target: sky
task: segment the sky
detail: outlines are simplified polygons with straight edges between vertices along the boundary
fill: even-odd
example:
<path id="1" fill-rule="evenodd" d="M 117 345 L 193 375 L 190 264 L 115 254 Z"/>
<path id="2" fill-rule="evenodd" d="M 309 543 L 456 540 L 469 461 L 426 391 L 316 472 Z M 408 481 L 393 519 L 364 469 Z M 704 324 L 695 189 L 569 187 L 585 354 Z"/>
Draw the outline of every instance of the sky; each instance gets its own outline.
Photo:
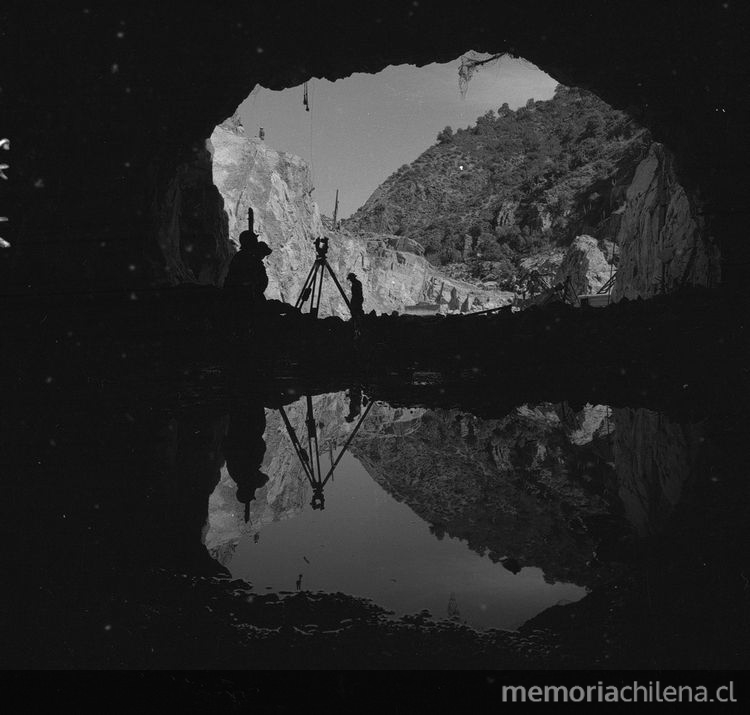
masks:
<path id="1" fill-rule="evenodd" d="M 340 190 L 339 218 L 346 218 L 366 201 L 379 184 L 402 165 L 410 163 L 435 142 L 437 133 L 449 124 L 455 129 L 473 124 L 478 116 L 507 102 L 514 109 L 525 104 L 529 98 L 544 100 L 552 97 L 557 82 L 526 60 L 506 58 L 478 70 L 469 84 L 465 98 L 461 97 L 458 84 L 459 58 L 449 63 L 428 65 L 420 68 L 410 65 L 391 66 L 374 75 L 358 73 L 336 82 L 313 78 L 308 84 L 309 113 L 304 108 L 302 86 L 277 92 L 257 86 L 238 109 L 248 136 L 257 136 L 259 127 L 264 127 L 266 143 L 274 149 L 299 155 L 311 165 L 315 199 L 323 214 L 332 216 L 336 189 Z"/>

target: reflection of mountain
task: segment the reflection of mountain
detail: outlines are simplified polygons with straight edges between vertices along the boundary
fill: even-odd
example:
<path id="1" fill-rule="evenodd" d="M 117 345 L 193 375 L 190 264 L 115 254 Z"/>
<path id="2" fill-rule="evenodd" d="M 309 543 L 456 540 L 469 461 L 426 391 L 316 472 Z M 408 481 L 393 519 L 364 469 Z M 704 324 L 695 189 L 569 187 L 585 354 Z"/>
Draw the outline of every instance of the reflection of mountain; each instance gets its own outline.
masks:
<path id="1" fill-rule="evenodd" d="M 483 420 L 459 411 L 394 408 L 377 403 L 350 448 L 374 480 L 396 499 L 405 503 L 428 524 L 438 539 L 445 534 L 465 540 L 474 551 L 511 565 L 541 567 L 549 580 L 587 582 L 586 565 L 603 540 L 626 530 L 623 514 L 638 535 L 652 533 L 671 512 L 680 496 L 698 440 L 694 428 L 682 428 L 649 411 L 587 406 L 576 413 L 566 405 L 521 406 L 503 419 Z M 266 451 L 262 469 L 270 478 L 251 504 L 249 524 L 244 523 L 242 505 L 235 500 L 236 486 L 223 468 L 220 481 L 209 501 L 209 522 L 204 541 L 210 553 L 226 566 L 243 534 L 259 537 L 264 525 L 296 516 L 309 502 L 312 492 L 278 413 L 267 410 Z M 336 455 L 355 425 L 345 420 L 350 406 L 344 393 L 316 396 L 313 401 L 324 464 L 330 444 Z M 288 407 L 286 412 L 304 445 L 306 407 L 302 400 Z"/>
<path id="2" fill-rule="evenodd" d="M 540 566 L 550 580 L 577 580 L 597 544 L 589 525 L 593 518 L 603 518 L 609 513 L 613 481 L 613 466 L 603 455 L 602 442 L 608 443 L 609 424 L 604 408 L 588 408 L 578 416 L 549 404 L 533 408 L 523 407 L 501 420 L 482 420 L 454 410 L 427 411 L 402 434 L 379 433 L 372 422 L 366 434 L 354 441 L 353 452 L 373 478 L 398 500 L 404 502 L 429 523 L 439 539 L 444 533 L 466 540 L 471 548 L 497 561 L 506 557 L 517 560 L 522 566 Z M 380 417 L 376 407 L 372 417 Z"/>

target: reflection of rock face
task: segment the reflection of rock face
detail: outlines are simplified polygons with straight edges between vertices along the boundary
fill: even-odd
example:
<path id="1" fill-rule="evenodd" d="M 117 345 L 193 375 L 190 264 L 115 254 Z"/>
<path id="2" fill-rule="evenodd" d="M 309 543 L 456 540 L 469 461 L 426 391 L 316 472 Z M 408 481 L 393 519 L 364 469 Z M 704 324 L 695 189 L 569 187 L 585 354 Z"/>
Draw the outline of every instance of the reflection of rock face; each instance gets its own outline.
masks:
<path id="1" fill-rule="evenodd" d="M 609 434 L 614 429 L 614 425 L 610 418 L 610 407 L 603 405 L 586 405 L 579 415 L 580 421 L 580 425 L 570 434 L 569 439 L 573 444 L 581 446 L 591 443 L 596 437 Z"/>
<path id="2" fill-rule="evenodd" d="M 703 224 L 674 173 L 672 155 L 656 142 L 651 147 L 648 155 L 638 166 L 631 184 L 627 190 L 626 202 L 616 242 L 620 247 L 620 263 L 613 294 L 614 299 L 652 296 L 658 292 L 658 284 L 662 276 L 662 265 L 666 268 L 667 290 L 681 283 L 704 285 L 718 282 L 719 274 L 718 250 L 703 234 Z"/>
<path id="3" fill-rule="evenodd" d="M 224 207 L 228 217 L 228 239 L 236 248 L 239 233 L 247 227 L 247 208 L 252 207 L 255 212 L 255 229 L 274 251 L 266 260 L 269 279 L 267 297 L 294 303 L 315 257 L 312 239 L 325 233 L 330 239 L 329 262 L 342 282 L 350 271 L 357 273 L 364 286 L 364 311 L 390 312 L 423 301 L 438 303 L 447 311 L 454 289 L 456 300 L 474 310 L 500 306 L 510 302 L 511 294 L 481 288 L 448 278 L 431 266 L 408 241 L 394 236 L 374 235 L 366 239 L 345 233 L 337 233 L 324 229 L 316 203 L 311 198 L 313 188 L 308 167 L 299 157 L 275 151 L 259 139 L 248 137 L 229 119 L 214 130 L 210 142 L 213 152 L 213 179 L 224 199 Z M 324 282 L 322 314 L 347 315 L 344 302 L 328 276 Z"/>
<path id="4" fill-rule="evenodd" d="M 698 427 L 679 425 L 657 413 L 643 409 L 614 409 L 613 416 L 615 427 L 614 451 L 619 492 L 627 517 L 639 536 L 646 536 L 657 532 L 672 512 L 680 499 L 685 486 L 691 476 L 701 437 Z"/>
<path id="5" fill-rule="evenodd" d="M 466 540 L 471 548 L 496 560 L 511 556 L 523 566 L 541 566 L 548 578 L 563 580 L 584 579 L 585 564 L 594 549 L 594 536 L 587 532 L 586 518 L 607 514 L 607 500 L 596 493 L 604 491 L 603 483 L 611 482 L 611 466 L 590 450 L 572 446 L 567 435 L 571 429 L 579 429 L 579 419 L 572 425 L 563 422 L 550 404 L 534 408 L 521 408 L 502 420 L 480 420 L 468 414 L 445 410 L 425 411 L 406 434 L 386 440 L 371 424 L 367 434 L 356 440 L 352 450 L 372 477 L 397 499 L 405 503 L 430 524 L 438 537 L 444 533 Z"/>

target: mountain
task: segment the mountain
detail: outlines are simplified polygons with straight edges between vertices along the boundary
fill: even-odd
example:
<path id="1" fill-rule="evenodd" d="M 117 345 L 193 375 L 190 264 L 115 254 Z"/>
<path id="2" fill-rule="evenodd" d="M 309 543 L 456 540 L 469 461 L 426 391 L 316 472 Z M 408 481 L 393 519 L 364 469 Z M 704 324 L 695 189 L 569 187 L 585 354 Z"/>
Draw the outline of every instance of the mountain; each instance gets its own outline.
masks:
<path id="1" fill-rule="evenodd" d="M 475 279 L 489 268 L 481 262 L 494 261 L 495 279 L 508 280 L 522 258 L 558 246 L 567 246 L 578 234 L 591 234 L 599 240 L 615 238 L 627 188 L 639 163 L 648 155 L 651 136 L 627 117 L 585 90 L 558 86 L 551 101 L 531 101 L 514 112 L 507 104 L 478 118 L 475 125 L 454 132 L 450 126 L 438 134 L 437 143 L 389 177 L 356 213 L 343 223 L 348 230 L 386 232 L 418 241 L 424 248 L 426 258 L 435 265 L 470 261 L 476 263 Z"/>

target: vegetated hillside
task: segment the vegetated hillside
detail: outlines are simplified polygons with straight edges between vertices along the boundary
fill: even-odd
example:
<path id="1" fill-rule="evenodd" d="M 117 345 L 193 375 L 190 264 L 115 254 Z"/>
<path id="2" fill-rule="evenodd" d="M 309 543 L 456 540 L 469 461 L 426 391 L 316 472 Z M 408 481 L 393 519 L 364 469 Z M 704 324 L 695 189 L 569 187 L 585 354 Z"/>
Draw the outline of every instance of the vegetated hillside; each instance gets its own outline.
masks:
<path id="1" fill-rule="evenodd" d="M 345 224 L 347 229 L 386 232 L 415 239 L 425 248 L 425 255 L 433 264 L 471 263 L 470 271 L 474 278 L 492 279 L 511 284 L 520 259 L 553 247 L 567 245 L 577 234 L 588 233 L 601 240 L 615 237 L 627 187 L 638 163 L 646 154 L 651 141 L 648 132 L 586 90 L 558 86 L 552 100 L 529 102 L 514 112 L 505 103 L 497 112 L 490 110 L 472 126 L 454 132 L 449 126 L 438 134 L 437 141 L 410 165 L 405 165 L 387 179 Z"/>

